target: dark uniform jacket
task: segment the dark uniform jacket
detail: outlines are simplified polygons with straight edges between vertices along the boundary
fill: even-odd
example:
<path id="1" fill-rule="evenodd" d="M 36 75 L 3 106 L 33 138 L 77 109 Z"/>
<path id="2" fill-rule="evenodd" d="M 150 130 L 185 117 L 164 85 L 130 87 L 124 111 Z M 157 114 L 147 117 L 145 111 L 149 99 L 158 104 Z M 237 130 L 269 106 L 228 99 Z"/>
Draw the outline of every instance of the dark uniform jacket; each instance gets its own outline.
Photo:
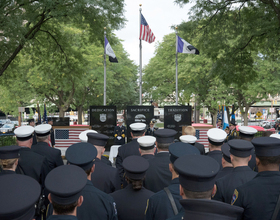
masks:
<path id="1" fill-rule="evenodd" d="M 121 184 L 125 184 L 126 186 L 126 182 L 124 178 L 124 169 L 122 165 L 123 160 L 127 157 L 132 155 L 136 155 L 140 156 L 139 147 L 139 145 L 137 141 L 137 137 L 130 142 L 119 147 L 118 150 L 118 154 L 116 158 L 116 166 L 118 170 L 119 176 L 121 180 Z"/>
<path id="2" fill-rule="evenodd" d="M 112 164 L 110 160 L 106 157 L 102 155 L 101 157 L 101 161 L 106 164 L 110 166 L 112 166 Z"/>
<path id="3" fill-rule="evenodd" d="M 258 220 L 271 220 L 280 192 L 280 171 L 264 171 L 257 174 L 255 178 L 243 185 L 238 187 L 234 192 L 232 199 L 232 204 L 237 206 L 244 207 L 243 220 L 251 219 Z M 280 219 L 280 213 L 278 213 L 277 219 Z"/>
<path id="4" fill-rule="evenodd" d="M 242 166 L 238 167 L 235 167 L 231 173 L 224 177 L 216 181 L 217 190 L 215 195 L 212 199 L 230 204 L 231 202 L 232 196 L 234 191 L 237 187 L 242 185 L 253 179 L 257 174 L 256 172 L 252 171 L 250 167 L 246 166 Z"/>
<path id="5" fill-rule="evenodd" d="M 116 204 L 111 196 L 101 191 L 93 186 L 92 182 L 88 180 L 86 185 L 82 191 L 83 201 L 82 205 L 79 207 L 77 207 L 77 218 L 80 220 L 100 219 L 109 220 L 116 220 L 117 218 L 116 208 Z M 53 208 L 51 204 L 50 203 L 48 210 L 48 216 L 53 214 Z"/>
<path id="6" fill-rule="evenodd" d="M 1 170 L 0 175 L 0 176 L 8 174 L 16 174 L 16 172 L 11 170 Z"/>
<path id="7" fill-rule="evenodd" d="M 216 180 L 221 178 L 232 172 L 234 168 L 232 167 L 225 167 L 221 170 L 220 170 L 215 178 Z"/>
<path id="8" fill-rule="evenodd" d="M 207 156 L 209 156 L 216 160 L 220 165 L 220 169 L 221 171 L 223 167 L 222 166 L 222 151 L 216 150 L 208 152 Z"/>
<path id="9" fill-rule="evenodd" d="M 118 145 L 122 145 L 125 144 L 126 128 L 126 127 L 122 125 L 121 127 L 119 126 L 115 126 L 114 131 L 114 144 Z M 119 141 L 117 138 L 118 136 L 122 138 Z"/>
<path id="10" fill-rule="evenodd" d="M 230 133 L 227 138 L 228 141 L 234 139 L 236 139 L 239 135 L 238 131 L 235 129 L 237 128 L 233 129 Z"/>
<path id="11" fill-rule="evenodd" d="M 169 165 L 170 161 L 169 152 L 158 152 L 153 159 L 148 160 L 149 164 L 149 168 L 146 172 L 146 176 L 144 182 L 144 187 L 156 193 L 157 192 L 170 185 L 172 179 L 172 175 L 169 169 Z"/>
<path id="12" fill-rule="evenodd" d="M 140 157 L 142 157 L 148 160 L 154 158 L 155 156 L 151 154 L 145 154 Z"/>
<path id="13" fill-rule="evenodd" d="M 197 142 L 195 142 L 194 145 L 199 151 L 201 155 L 205 155 L 205 150 L 204 145 Z"/>
<path id="14" fill-rule="evenodd" d="M 17 166 L 16 173 L 22 174 L 21 171 L 26 175 L 31 177 L 38 181 L 43 187 L 46 176 L 50 170 L 49 167 L 48 161 L 47 161 L 46 157 L 43 156 L 35 152 L 34 152 L 29 148 L 25 147 L 21 147 L 20 152 L 19 150 L 20 156 L 19 161 Z M 20 167 L 21 169 L 18 168 Z"/>
<path id="15" fill-rule="evenodd" d="M 146 215 L 146 220 L 151 220 L 166 219 L 174 216 L 174 212 L 169 199 L 166 192 L 163 190 L 161 190 L 148 199 L 149 200 L 147 204 Z M 172 195 L 175 202 L 177 208 L 179 213 L 183 209 L 179 201 L 183 198 L 180 196 L 179 185 L 179 180 L 180 179 L 176 178 L 171 181 L 171 185 L 167 186 L 170 191 Z"/>
<path id="16" fill-rule="evenodd" d="M 142 220 L 144 219 L 144 215 L 147 203 L 147 201 L 154 193 L 148 190 L 143 187 L 142 189 L 138 190 L 134 190 L 131 183 L 127 187 L 123 189 L 115 192 L 111 194 L 115 201 L 117 205 L 118 219 L 121 220 Z"/>
<path id="17" fill-rule="evenodd" d="M 51 128 L 50 133 L 50 135 L 52 147 L 55 146 L 55 141 L 54 132 L 53 128 Z M 34 143 L 33 142 L 33 144 L 34 144 Z"/>
<path id="18" fill-rule="evenodd" d="M 180 202 L 185 210 L 184 215 L 182 218 L 182 213 L 180 213 L 174 217 L 169 219 L 170 220 L 183 220 L 181 219 L 188 220 L 233 220 L 240 219 L 241 215 L 242 215 L 243 209 L 239 207 L 238 208 L 222 202 L 212 200 L 200 199 L 185 199 L 180 201 Z"/>
<path id="19" fill-rule="evenodd" d="M 79 219 L 75 216 L 71 215 L 52 215 L 48 217 L 47 220 L 77 220 Z"/>
<path id="20" fill-rule="evenodd" d="M 48 145 L 47 143 L 43 142 L 37 142 L 37 144 L 36 145 L 32 145 L 31 150 L 41 155 L 46 157 L 48 161 L 50 170 L 51 170 L 59 166 L 63 165 L 63 161 L 61 155 L 61 151 L 58 149 L 53 148 Z"/>
<path id="21" fill-rule="evenodd" d="M 154 131 L 158 130 L 158 128 L 154 127 L 153 126 L 153 131 L 150 127 L 146 130 L 145 135 L 155 136 L 154 135 Z"/>
<path id="22" fill-rule="evenodd" d="M 95 169 L 91 176 L 91 180 L 94 186 L 100 190 L 106 193 L 111 193 L 117 190 L 119 190 L 121 185 L 117 169 L 108 165 L 107 165 L 100 160 L 101 159 L 96 158 L 95 163 Z"/>

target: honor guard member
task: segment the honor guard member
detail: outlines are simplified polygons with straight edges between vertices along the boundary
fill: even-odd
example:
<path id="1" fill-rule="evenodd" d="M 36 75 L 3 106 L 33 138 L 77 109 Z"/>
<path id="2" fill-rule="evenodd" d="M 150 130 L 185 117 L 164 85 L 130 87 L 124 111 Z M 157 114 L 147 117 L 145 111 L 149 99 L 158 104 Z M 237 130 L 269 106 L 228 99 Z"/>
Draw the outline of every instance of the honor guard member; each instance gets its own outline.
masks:
<path id="1" fill-rule="evenodd" d="M 246 140 L 251 142 L 255 135 L 258 131 L 254 128 L 247 126 L 239 126 L 239 139 Z M 255 149 L 253 148 L 251 153 L 252 157 L 248 164 L 249 166 L 252 170 L 257 172 L 256 161 Z"/>
<path id="2" fill-rule="evenodd" d="M 77 217 L 79 220 L 98 219 L 117 219 L 116 206 L 115 202 L 111 196 L 105 193 L 94 187 L 91 181 L 91 175 L 94 171 L 95 167 L 94 162 L 97 155 L 97 150 L 92 144 L 88 143 L 77 143 L 70 146 L 66 151 L 65 155 L 67 160 L 69 164 L 75 165 L 80 167 L 84 170 L 87 175 L 87 181 L 86 185 L 82 191 L 83 200 L 83 204 L 77 208 Z"/>
<path id="3" fill-rule="evenodd" d="M 16 171 L 17 173 L 27 175 L 34 178 L 36 180 L 43 186 L 44 185 L 44 181 L 49 171 L 50 171 L 49 166 L 47 159 L 43 156 L 31 150 L 31 148 L 33 141 L 33 136 L 34 128 L 30 126 L 22 126 L 15 129 L 14 132 L 16 136 L 17 140 L 17 145 L 21 147 L 20 152 L 19 151 L 20 157 L 18 163 L 18 165 Z"/>
<path id="4" fill-rule="evenodd" d="M 61 155 L 61 151 L 58 149 L 52 148 L 49 144 L 51 140 L 50 137 L 51 125 L 47 124 L 42 124 L 35 127 L 35 133 L 37 137 L 37 143 L 36 145 L 32 145 L 31 150 L 47 158 L 50 170 L 54 169 L 56 167 L 60 166 L 64 164 Z"/>
<path id="5" fill-rule="evenodd" d="M 93 130 L 86 130 L 84 131 L 79 134 L 79 138 L 81 142 L 88 142 L 88 140 L 87 133 L 91 133 L 90 132 L 94 133 L 98 133 L 97 131 Z M 103 155 L 101 155 L 101 161 L 110 166 L 112 166 L 112 164 L 110 160 L 108 160 L 108 158 Z"/>
<path id="6" fill-rule="evenodd" d="M 35 212 L 35 205 L 40 195 L 41 188 L 38 182 L 32 178 L 24 175 L 19 175 L 14 174 L 10 175 L 6 175 L 0 176 L 0 193 L 1 197 L 0 204 L 0 220 L 32 220 L 36 218 L 34 218 Z"/>
<path id="7" fill-rule="evenodd" d="M 118 119 L 118 124 L 119 125 L 115 126 L 114 131 L 114 144 L 117 145 L 121 145 L 125 144 L 126 131 L 126 127 L 124 126 L 123 125 L 123 119 Z"/>
<path id="8" fill-rule="evenodd" d="M 184 131 L 186 135 L 183 135 L 179 137 L 180 141 L 186 143 L 190 144 L 196 147 L 199 151 L 201 155 L 205 155 L 205 150 L 204 145 L 197 142 L 196 143 L 197 139 L 195 135 L 196 133 L 196 132 L 195 128 L 192 126 L 187 126 Z"/>
<path id="9" fill-rule="evenodd" d="M 280 140 L 276 138 L 268 137 L 261 137 L 252 139 L 252 143 L 255 148 L 256 157 L 256 161 L 258 168 L 258 173 L 255 178 L 241 186 L 237 187 L 233 194 L 232 201 L 233 205 L 239 206 L 244 208 L 243 218 L 242 219 L 246 220 L 248 219 L 261 220 L 280 219 L 279 209 L 280 185 L 280 174 L 279 170 L 280 158 Z"/>
<path id="10" fill-rule="evenodd" d="M 252 170 L 248 165 L 248 163 L 251 158 L 251 152 L 253 148 L 252 143 L 248 141 L 235 139 L 236 140 L 230 140 L 228 143 L 230 147 L 230 154 L 231 162 L 234 168 L 232 172 L 224 177 L 217 180 L 216 183 L 216 191 L 212 198 L 212 199 L 230 204 L 232 197 L 234 191 L 237 187 L 242 185 L 254 178 L 258 174 Z"/>
<path id="11" fill-rule="evenodd" d="M 223 169 L 219 171 L 216 177 L 216 179 L 219 179 L 225 176 L 233 171 L 233 166 L 231 162 L 230 155 L 230 148 L 228 144 L 229 143 L 224 143 L 221 148 L 222 152 L 222 165 Z"/>
<path id="12" fill-rule="evenodd" d="M 2 169 L 0 173 L 0 176 L 7 174 L 15 174 L 15 171 L 18 164 L 18 162 L 20 147 L 15 145 L 14 145 L 12 146 L 6 146 L 0 147 L 0 169 L 2 166 Z"/>
<path id="13" fill-rule="evenodd" d="M 131 132 L 131 136 L 133 139 L 132 141 L 119 147 L 118 150 L 118 154 L 116 158 L 116 166 L 118 170 L 121 181 L 122 186 L 125 187 L 127 184 L 124 178 L 124 170 L 122 164 L 123 160 L 127 157 L 132 155 L 136 155 L 140 156 L 139 149 L 139 144 L 137 141 L 138 138 L 144 136 L 146 127 L 146 124 L 144 123 L 132 123 L 131 125 L 130 123 Z"/>
<path id="14" fill-rule="evenodd" d="M 177 142 L 170 145 L 169 148 L 170 158 L 169 169 L 172 175 L 172 180 L 170 185 L 162 190 L 158 192 L 151 197 L 149 199 L 147 203 L 146 214 L 146 220 L 150 220 L 165 219 L 172 217 L 178 214 L 178 212 L 182 211 L 182 207 L 179 201 L 182 199 L 179 189 L 179 174 L 175 171 L 174 167 L 174 163 L 176 159 L 184 155 L 200 155 L 199 150 L 195 147 L 191 145 L 186 143 Z"/>
<path id="15" fill-rule="evenodd" d="M 152 136 L 147 136 L 149 135 L 145 136 L 144 136 L 137 139 L 137 141 L 139 144 L 139 151 L 142 157 L 148 160 L 149 159 L 154 158 L 155 150 L 156 150 L 155 146 L 156 138 Z"/>
<path id="16" fill-rule="evenodd" d="M 157 192 L 163 189 L 171 184 L 172 176 L 169 170 L 169 164 L 170 162 L 168 146 L 174 142 L 174 138 L 177 133 L 175 130 L 171 129 L 160 129 L 156 131 L 155 132 L 157 152 L 157 153 L 154 158 L 149 160 L 149 164 L 150 164 L 149 168 L 146 173 L 146 177 L 144 181 L 144 186 L 148 189 L 154 192 Z"/>
<path id="17" fill-rule="evenodd" d="M 82 205 L 83 201 L 82 191 L 86 185 L 87 181 L 87 176 L 83 169 L 77 166 L 73 165 L 63 165 L 65 166 L 60 166 L 54 169 L 50 172 L 46 178 L 45 183 L 46 188 L 50 192 L 48 198 L 53 207 L 53 215 L 49 216 L 46 220 L 77 220 L 77 207 L 80 207 Z"/>
<path id="18" fill-rule="evenodd" d="M 235 121 L 231 121 L 229 124 L 230 133 L 228 134 L 227 141 L 238 138 L 239 134 L 237 130 L 236 129 L 236 125 L 237 125 Z"/>
<path id="19" fill-rule="evenodd" d="M 100 190 L 106 193 L 110 193 L 120 189 L 120 181 L 117 169 L 108 165 L 101 161 L 101 157 L 105 150 L 105 146 L 109 138 L 107 135 L 99 134 L 100 133 L 95 133 L 89 132 L 91 133 L 87 133 L 88 140 L 88 144 L 89 143 L 95 146 L 97 150 L 97 155 L 95 161 L 95 169 L 93 173 L 91 175 L 91 180 L 94 186 Z"/>
<path id="20" fill-rule="evenodd" d="M 154 193 L 148 190 L 143 187 L 143 180 L 145 176 L 145 173 L 149 166 L 148 161 L 142 157 L 133 155 L 126 158 L 123 162 L 123 166 L 125 170 L 125 177 L 128 184 L 124 189 L 115 192 L 111 194 L 117 204 L 117 211 L 119 220 L 143 220 L 146 206 L 148 198 L 150 198 Z"/>
<path id="21" fill-rule="evenodd" d="M 222 119 L 219 118 L 217 124 L 216 123 L 216 128 L 221 129 L 223 128 L 222 123 Z"/>
<path id="22" fill-rule="evenodd" d="M 220 165 L 220 169 L 222 169 L 222 154 L 221 147 L 223 144 L 227 136 L 226 132 L 221 129 L 216 128 L 212 128 L 207 131 L 207 133 L 209 144 L 209 151 L 207 155 L 207 156 L 211 157 L 217 161 Z"/>
<path id="23" fill-rule="evenodd" d="M 202 155 L 184 155 L 176 160 L 174 164 L 175 170 L 179 173 L 180 193 L 183 199 L 180 202 L 184 209 L 184 212 L 177 215 L 170 219 L 175 220 L 179 219 L 206 220 L 223 220 L 227 219 L 228 220 L 238 219 L 242 216 L 243 209 L 239 207 L 235 207 L 228 204 L 213 200 L 211 200 L 211 195 L 214 190 L 215 177 L 220 169 L 219 164 L 212 158 Z"/>
<path id="24" fill-rule="evenodd" d="M 51 144 L 53 148 L 55 146 L 55 143 L 54 130 L 51 126 L 50 134 Z M 48 124 L 52 126 L 53 126 L 53 119 L 50 117 L 48 117 L 47 120 L 48 120 Z"/>
<path id="25" fill-rule="evenodd" d="M 154 119 L 150 121 L 150 126 L 147 130 L 145 134 L 146 135 L 154 136 L 154 131 L 158 130 L 158 128 L 154 127 L 155 123 L 156 123 L 155 119 Z"/>

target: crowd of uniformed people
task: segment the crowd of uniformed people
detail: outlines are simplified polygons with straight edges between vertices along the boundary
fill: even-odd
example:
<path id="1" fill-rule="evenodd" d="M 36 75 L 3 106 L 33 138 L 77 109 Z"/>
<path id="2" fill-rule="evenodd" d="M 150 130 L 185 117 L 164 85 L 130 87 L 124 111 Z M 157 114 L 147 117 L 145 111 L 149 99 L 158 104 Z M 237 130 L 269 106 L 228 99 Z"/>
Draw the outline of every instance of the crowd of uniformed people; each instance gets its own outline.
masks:
<path id="1" fill-rule="evenodd" d="M 218 128 L 209 129 L 207 133 L 209 142 L 209 152 L 205 153 L 204 145 L 197 143 L 195 128 L 191 126 L 186 127 L 180 141 L 175 139 L 177 131 L 170 129 L 155 129 L 152 125 L 147 132 L 145 123 L 134 123 L 130 125 L 132 141 L 125 144 L 123 135 L 126 130 L 121 121 L 120 125 L 115 128 L 115 140 L 122 145 L 118 149 L 118 154 L 116 158 L 116 169 L 103 155 L 109 137 L 91 130 L 82 132 L 79 137 L 81 142 L 69 146 L 65 153 L 66 165 L 63 161 L 60 150 L 50 147 L 50 140 L 51 125 L 43 124 L 35 127 L 29 126 L 18 127 L 14 132 L 17 139 L 17 145 L 0 147 L 0 161 L 2 169 L 0 176 L 0 220 L 29 220 L 33 219 L 62 220 L 118 219 L 122 220 L 137 219 L 173 220 L 178 219 L 205 220 L 234 219 L 271 220 L 280 219 L 280 175 L 279 171 L 280 157 L 280 135 L 274 134 L 269 137 L 254 137 L 258 130 L 247 126 L 240 126 L 238 134 L 229 140 L 226 132 Z M 37 143 L 33 144 L 34 135 Z"/>

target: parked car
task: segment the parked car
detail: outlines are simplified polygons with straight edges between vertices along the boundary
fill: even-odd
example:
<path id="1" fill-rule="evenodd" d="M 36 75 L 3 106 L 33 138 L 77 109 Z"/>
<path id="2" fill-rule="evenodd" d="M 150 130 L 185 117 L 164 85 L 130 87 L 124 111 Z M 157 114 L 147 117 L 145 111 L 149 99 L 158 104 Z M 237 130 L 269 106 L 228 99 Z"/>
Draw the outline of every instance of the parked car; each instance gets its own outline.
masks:
<path id="1" fill-rule="evenodd" d="M 4 124 L 0 129 L 0 134 L 12 133 L 14 129 L 14 124 Z"/>

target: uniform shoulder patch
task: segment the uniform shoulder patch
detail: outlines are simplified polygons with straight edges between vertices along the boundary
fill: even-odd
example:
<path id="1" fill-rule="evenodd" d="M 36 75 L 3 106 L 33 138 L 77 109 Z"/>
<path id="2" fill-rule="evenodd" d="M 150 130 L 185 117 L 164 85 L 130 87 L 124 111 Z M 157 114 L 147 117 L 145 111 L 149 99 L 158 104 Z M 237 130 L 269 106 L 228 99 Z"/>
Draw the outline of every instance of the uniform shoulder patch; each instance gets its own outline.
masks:
<path id="1" fill-rule="evenodd" d="M 235 189 L 232 197 L 231 204 L 232 206 L 234 204 L 238 197 L 238 193 L 237 189 Z"/>

